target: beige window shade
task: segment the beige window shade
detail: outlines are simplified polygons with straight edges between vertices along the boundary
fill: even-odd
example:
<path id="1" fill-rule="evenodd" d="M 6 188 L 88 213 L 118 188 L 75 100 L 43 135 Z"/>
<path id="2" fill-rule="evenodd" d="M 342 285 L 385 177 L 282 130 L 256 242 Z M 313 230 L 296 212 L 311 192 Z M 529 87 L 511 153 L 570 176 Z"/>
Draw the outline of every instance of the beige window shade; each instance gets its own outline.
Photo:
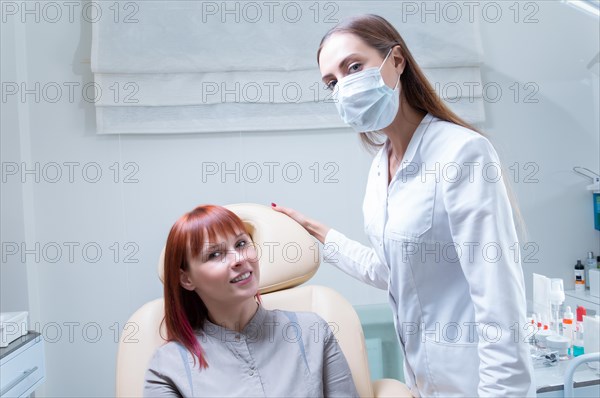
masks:
<path id="1" fill-rule="evenodd" d="M 347 128 L 340 119 L 328 91 L 324 90 L 316 60 L 316 51 L 323 35 L 343 17 L 365 13 L 374 13 L 385 17 L 400 31 L 413 54 L 438 92 L 459 115 L 474 123 L 482 122 L 484 118 L 480 71 L 481 47 L 477 22 L 465 20 L 461 23 L 423 23 L 420 19 L 403 16 L 401 2 L 383 1 L 359 2 L 275 2 L 270 10 L 257 1 L 254 8 L 244 8 L 245 2 L 145 1 L 136 3 L 136 9 L 129 9 L 129 23 L 115 23 L 112 18 L 103 18 L 93 24 L 92 67 L 95 83 L 102 91 L 96 102 L 97 133 L 101 134 L 182 133 L 265 131 Z"/>

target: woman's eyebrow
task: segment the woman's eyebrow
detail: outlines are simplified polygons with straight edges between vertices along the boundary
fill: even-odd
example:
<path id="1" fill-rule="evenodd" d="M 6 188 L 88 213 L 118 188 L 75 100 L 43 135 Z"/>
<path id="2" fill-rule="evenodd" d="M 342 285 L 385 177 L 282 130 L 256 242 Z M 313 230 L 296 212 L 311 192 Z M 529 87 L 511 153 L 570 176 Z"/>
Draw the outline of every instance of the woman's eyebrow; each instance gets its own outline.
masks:
<path id="1" fill-rule="evenodd" d="M 223 249 L 225 245 L 222 243 L 215 243 L 207 242 L 206 246 L 205 244 L 201 252 L 203 254 Z"/>
<path id="2" fill-rule="evenodd" d="M 223 242 L 206 242 L 203 252 L 221 248 L 226 246 L 226 241 L 221 241 Z M 237 239 L 243 236 L 247 235 L 247 233 L 245 232 L 241 232 L 234 237 L 234 239 Z"/>
<path id="3" fill-rule="evenodd" d="M 352 53 L 347 56 L 339 63 L 338 68 L 341 70 L 349 60 L 351 58 L 354 56 L 360 56 L 360 54 L 356 53 Z M 329 73 L 322 77 L 322 81 L 325 82 L 326 82 L 327 79 L 331 77 L 335 77 L 333 74 Z"/>

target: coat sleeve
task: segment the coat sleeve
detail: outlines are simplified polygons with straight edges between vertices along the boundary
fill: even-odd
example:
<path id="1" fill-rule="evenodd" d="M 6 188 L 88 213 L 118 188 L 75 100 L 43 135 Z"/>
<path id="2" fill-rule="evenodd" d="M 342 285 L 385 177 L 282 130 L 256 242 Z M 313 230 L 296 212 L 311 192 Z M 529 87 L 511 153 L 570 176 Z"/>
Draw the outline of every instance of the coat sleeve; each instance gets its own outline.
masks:
<path id="1" fill-rule="evenodd" d="M 503 180 L 498 156 L 488 139 L 482 136 L 475 136 L 465 141 L 454 153 L 452 161 L 461 166 L 461 174 L 444 180 L 442 184 L 444 203 L 449 218 L 450 230 L 454 244 L 462 249 L 460 264 L 468 284 L 479 334 L 478 352 L 480 361 L 478 392 L 480 396 L 530 396 L 534 390 L 532 368 L 528 345 L 524 340 L 526 305 L 524 280 L 519 251 L 519 245 L 514 223 L 511 206 Z"/>
<path id="2" fill-rule="evenodd" d="M 380 289 L 387 290 L 389 273 L 387 266 L 380 261 L 375 251 L 370 248 L 350 239 L 335 229 L 330 229 L 325 239 L 323 261 L 335 266 L 349 275 L 363 282 Z"/>

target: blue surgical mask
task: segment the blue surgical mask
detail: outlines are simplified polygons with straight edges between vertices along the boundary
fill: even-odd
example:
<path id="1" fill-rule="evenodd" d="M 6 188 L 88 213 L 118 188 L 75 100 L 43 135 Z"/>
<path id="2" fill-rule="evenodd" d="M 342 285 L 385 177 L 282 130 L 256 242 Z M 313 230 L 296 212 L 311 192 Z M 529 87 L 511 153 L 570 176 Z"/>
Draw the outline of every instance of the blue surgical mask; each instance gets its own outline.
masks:
<path id="1" fill-rule="evenodd" d="M 351 126 L 357 132 L 377 131 L 389 126 L 396 116 L 399 109 L 400 82 L 400 74 L 393 90 L 386 85 L 381 74 L 381 69 L 392 52 L 391 48 L 381 66 L 363 70 L 340 79 L 336 84 L 332 95 L 337 109 L 343 121 Z"/>

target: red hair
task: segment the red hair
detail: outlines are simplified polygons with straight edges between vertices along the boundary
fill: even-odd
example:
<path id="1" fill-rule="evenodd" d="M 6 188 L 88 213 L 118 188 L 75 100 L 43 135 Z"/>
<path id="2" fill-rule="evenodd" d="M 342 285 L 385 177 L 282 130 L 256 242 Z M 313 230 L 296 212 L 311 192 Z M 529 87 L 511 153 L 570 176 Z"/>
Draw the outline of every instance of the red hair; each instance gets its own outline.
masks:
<path id="1" fill-rule="evenodd" d="M 202 205 L 180 217 L 172 227 L 168 236 L 165 250 L 164 269 L 164 304 L 167 341 L 179 342 L 191 353 L 194 360 L 194 366 L 198 357 L 200 368 L 207 368 L 208 364 L 201 346 L 196 337 L 195 331 L 203 328 L 204 323 L 208 316 L 208 311 L 204 303 L 196 292 L 185 289 L 180 285 L 180 270 L 189 270 L 189 260 L 198 256 L 205 245 L 216 241 L 217 236 L 235 235 L 242 231 L 247 233 L 245 226 L 238 216 L 224 207 L 212 205 Z"/>

